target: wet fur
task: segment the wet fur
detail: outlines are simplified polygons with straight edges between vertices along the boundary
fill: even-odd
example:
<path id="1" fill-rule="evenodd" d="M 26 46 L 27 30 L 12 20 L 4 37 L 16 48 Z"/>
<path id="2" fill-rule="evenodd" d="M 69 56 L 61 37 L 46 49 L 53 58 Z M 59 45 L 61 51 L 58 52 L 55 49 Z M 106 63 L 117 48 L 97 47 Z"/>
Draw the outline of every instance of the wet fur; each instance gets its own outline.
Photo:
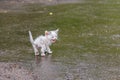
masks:
<path id="1" fill-rule="evenodd" d="M 50 46 L 53 42 L 54 44 L 58 38 L 58 33 L 59 29 L 56 30 L 50 31 L 45 31 L 45 36 L 42 35 L 38 36 L 34 41 L 33 39 L 31 31 L 29 31 L 29 33 L 30 41 L 33 47 L 35 55 L 39 55 L 39 49 L 41 52 L 41 56 L 45 56 L 46 51 L 48 53 L 52 53 L 51 48 L 50 50 Z"/>

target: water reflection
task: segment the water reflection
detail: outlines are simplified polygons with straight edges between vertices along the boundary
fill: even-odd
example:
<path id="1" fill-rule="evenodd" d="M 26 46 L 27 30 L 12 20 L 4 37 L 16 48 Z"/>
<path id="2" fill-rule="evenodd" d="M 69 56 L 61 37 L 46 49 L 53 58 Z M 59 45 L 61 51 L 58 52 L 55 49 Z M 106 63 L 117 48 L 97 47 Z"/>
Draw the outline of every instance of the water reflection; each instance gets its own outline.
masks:
<path id="1" fill-rule="evenodd" d="M 99 54 L 87 53 L 83 53 L 85 54 L 81 54 L 82 58 L 74 60 L 71 60 L 67 58 L 64 59 L 63 57 L 61 60 L 61 58 L 54 60 L 52 57 L 52 55 L 48 55 L 45 57 L 36 57 L 37 62 L 37 66 L 34 68 L 34 72 L 37 76 L 38 74 L 37 80 L 114 80 L 112 79 L 118 80 L 119 78 L 120 71 L 119 67 L 120 67 L 119 63 L 120 57 L 117 53 L 116 55 L 114 54 Z M 74 65 L 73 63 L 74 61 Z"/>
<path id="2" fill-rule="evenodd" d="M 51 61 L 51 56 L 53 55 L 48 55 L 44 57 L 36 56 L 35 57 L 35 61 L 37 65 L 42 64 L 40 65 L 44 64 L 52 62 Z"/>
<path id="3" fill-rule="evenodd" d="M 36 67 L 34 69 L 34 74 L 35 72 L 37 76 L 38 74 L 37 79 L 44 80 L 69 80 L 80 79 L 80 77 L 79 73 L 80 69 L 79 68 L 81 67 L 76 67 L 76 65 L 74 64 L 68 64 L 73 62 L 72 60 L 70 63 L 66 58 L 66 62 L 67 60 L 69 63 L 62 64 L 65 62 L 61 62 L 61 59 L 58 59 L 54 61 L 54 58 L 53 60 L 52 55 L 46 55 L 45 57 L 41 57 L 37 56 L 35 57 L 36 63 Z"/>
<path id="4" fill-rule="evenodd" d="M 40 57 L 39 56 L 35 56 L 35 62 L 37 66 L 40 62 Z"/>
<path id="5" fill-rule="evenodd" d="M 51 61 L 51 59 L 52 55 L 47 55 L 44 57 L 37 56 L 35 57 L 36 65 L 34 68 L 34 73 L 39 76 L 36 77 L 41 80 L 53 80 L 57 78 L 58 78 L 59 74 L 57 71 L 58 71 L 57 65 L 53 64 L 55 63 Z"/>

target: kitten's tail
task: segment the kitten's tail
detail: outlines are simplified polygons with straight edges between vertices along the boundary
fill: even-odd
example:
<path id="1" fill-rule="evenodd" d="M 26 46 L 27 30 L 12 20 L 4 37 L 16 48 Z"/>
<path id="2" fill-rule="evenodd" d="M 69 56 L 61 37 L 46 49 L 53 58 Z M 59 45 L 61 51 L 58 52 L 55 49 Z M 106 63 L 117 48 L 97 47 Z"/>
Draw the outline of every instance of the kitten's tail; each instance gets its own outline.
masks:
<path id="1" fill-rule="evenodd" d="M 30 42 L 33 44 L 34 44 L 34 42 L 31 31 L 29 31 Z"/>

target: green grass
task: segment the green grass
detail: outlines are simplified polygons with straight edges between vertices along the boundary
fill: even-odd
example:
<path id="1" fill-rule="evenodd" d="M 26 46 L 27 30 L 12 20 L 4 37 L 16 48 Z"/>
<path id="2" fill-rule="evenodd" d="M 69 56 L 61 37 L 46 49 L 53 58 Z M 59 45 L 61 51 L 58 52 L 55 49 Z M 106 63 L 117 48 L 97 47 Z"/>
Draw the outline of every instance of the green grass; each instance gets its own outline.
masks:
<path id="1" fill-rule="evenodd" d="M 16 12 L 0 13 L 0 61 L 14 61 L 29 60 L 33 60 L 34 58 L 34 54 L 32 48 L 32 47 L 29 41 L 28 30 L 31 30 L 34 38 L 44 33 L 45 30 L 51 30 L 59 28 L 60 29 L 58 42 L 56 43 L 52 46 L 51 47 L 53 51 L 53 57 L 61 57 L 74 58 L 79 57 L 84 53 L 94 53 L 101 54 L 103 53 L 108 54 L 112 53 L 112 54 L 116 53 L 120 53 L 120 10 L 120 5 L 112 2 L 112 1 L 113 0 L 100 3 L 96 1 L 93 0 L 90 2 L 86 0 L 86 3 L 68 4 L 64 4 L 48 6 L 45 6 L 37 4 L 24 5 L 23 8 L 26 12 Z M 49 12 L 53 12 L 52 16 L 49 15 Z M 116 0 L 117 3 L 120 0 Z"/>

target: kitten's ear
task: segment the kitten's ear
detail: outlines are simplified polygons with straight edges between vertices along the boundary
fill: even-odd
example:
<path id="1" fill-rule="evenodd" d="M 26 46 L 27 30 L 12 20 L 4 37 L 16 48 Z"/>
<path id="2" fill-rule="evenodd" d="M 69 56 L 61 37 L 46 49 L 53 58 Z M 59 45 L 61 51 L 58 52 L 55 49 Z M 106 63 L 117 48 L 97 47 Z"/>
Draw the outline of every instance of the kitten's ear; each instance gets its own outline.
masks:
<path id="1" fill-rule="evenodd" d="M 48 35 L 48 31 L 46 29 L 45 34 L 46 35 Z"/>
<path id="2" fill-rule="evenodd" d="M 58 29 L 54 31 L 56 32 L 57 34 L 59 30 L 60 29 Z"/>
<path id="3" fill-rule="evenodd" d="M 49 35 L 50 33 L 50 32 L 46 30 L 45 33 L 45 35 Z"/>

